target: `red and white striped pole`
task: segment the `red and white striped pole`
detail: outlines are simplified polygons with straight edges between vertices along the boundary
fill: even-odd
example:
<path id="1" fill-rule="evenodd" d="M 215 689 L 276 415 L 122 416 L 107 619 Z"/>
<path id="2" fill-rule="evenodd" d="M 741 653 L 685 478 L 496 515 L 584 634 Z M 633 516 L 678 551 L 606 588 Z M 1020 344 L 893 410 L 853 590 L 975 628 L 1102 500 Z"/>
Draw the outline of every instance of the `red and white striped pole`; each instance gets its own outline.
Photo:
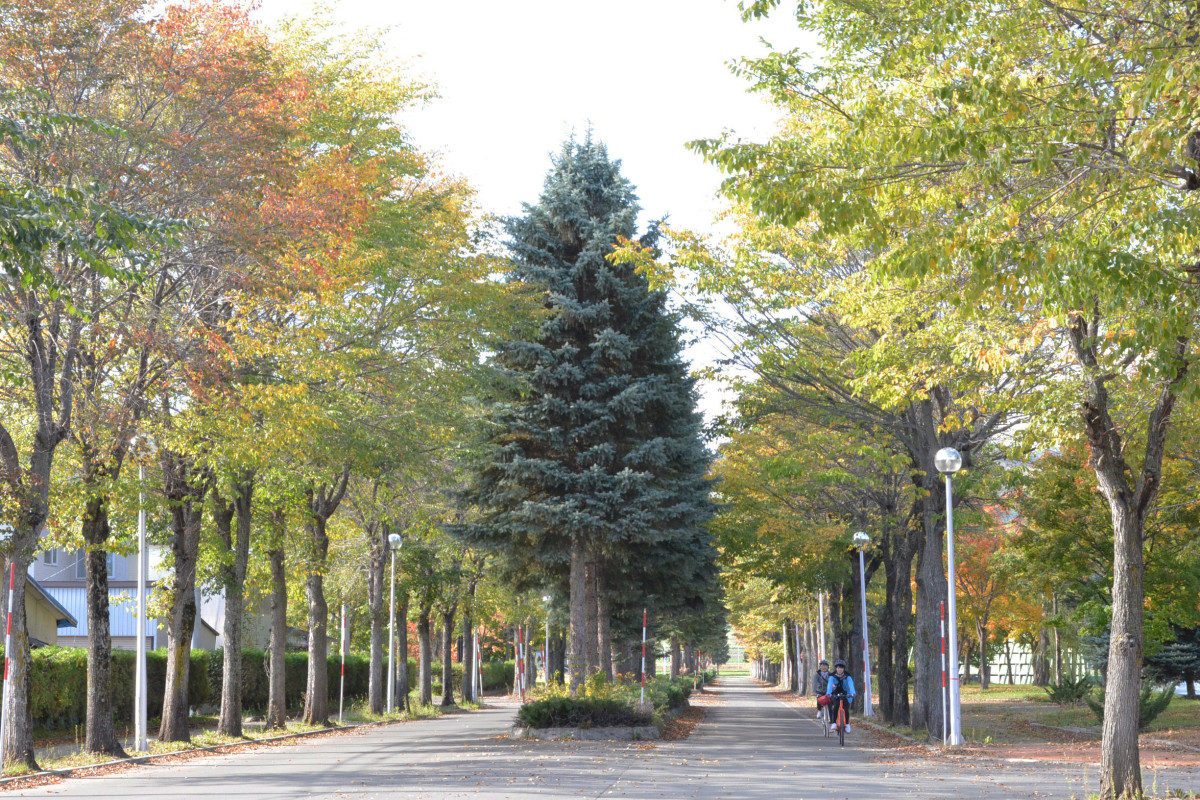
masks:
<path id="1" fill-rule="evenodd" d="M 345 665 L 347 642 L 347 630 L 346 607 L 342 603 L 341 610 L 341 636 L 340 643 L 341 657 L 340 676 L 339 699 L 339 724 L 343 724 L 344 698 L 345 672 Z"/>
<path id="2" fill-rule="evenodd" d="M 5 745 L 6 725 L 9 714 L 7 699 L 8 695 L 11 654 L 11 626 L 15 577 L 15 559 L 10 565 L 10 584 L 8 592 L 7 620 L 6 627 L 3 684 L 3 688 L 0 694 L 0 736 L 0 773 L 6 763 L 5 756 Z"/>
<path id="3" fill-rule="evenodd" d="M 947 705 L 946 690 L 947 686 L 946 681 L 946 634 L 945 601 L 940 602 L 941 624 L 941 681 L 943 713 L 943 744 L 947 744 Z"/>
<path id="4" fill-rule="evenodd" d="M 641 671 L 641 692 L 640 703 L 644 704 L 646 664 L 646 639 L 647 617 L 647 609 L 644 608 L 643 619 L 642 642 Z"/>

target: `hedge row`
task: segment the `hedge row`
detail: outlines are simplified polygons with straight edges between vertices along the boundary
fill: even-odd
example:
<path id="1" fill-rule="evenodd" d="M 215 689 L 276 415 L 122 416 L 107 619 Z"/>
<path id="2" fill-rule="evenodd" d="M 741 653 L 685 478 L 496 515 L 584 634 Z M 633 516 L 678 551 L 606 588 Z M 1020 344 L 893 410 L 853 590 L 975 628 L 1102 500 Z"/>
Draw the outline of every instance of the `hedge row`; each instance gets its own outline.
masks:
<path id="1" fill-rule="evenodd" d="M 31 712 L 35 726 L 53 729 L 71 727 L 82 723 L 86 717 L 87 652 L 84 648 L 44 647 L 32 650 Z M 223 674 L 223 651 L 192 650 L 189 677 L 189 701 L 193 708 L 219 705 Z M 245 713 L 263 714 L 267 707 L 269 682 L 265 652 L 247 648 L 243 653 L 242 699 Z M 112 653 L 112 676 L 110 688 L 117 723 L 127 723 L 131 719 L 134 697 L 135 652 L 115 649 Z M 160 717 L 165 689 L 167 650 L 161 649 L 147 652 L 147 713 L 150 718 Z M 290 652 L 285 655 L 285 695 L 289 709 L 298 709 L 302 704 L 307 677 L 308 653 Z M 345 698 L 347 702 L 366 698 L 369 691 L 369 660 L 367 656 L 351 653 L 346 658 Z M 513 671 L 512 662 L 483 664 L 484 690 L 511 684 Z M 329 661 L 329 690 L 331 703 L 335 709 L 339 691 L 340 656 L 330 656 Z M 418 663 L 409 658 L 407 668 L 410 689 L 417 689 Z M 435 697 L 440 695 L 441 664 L 436 662 L 432 665 L 435 682 Z M 457 688 L 462 677 L 462 665 L 455 663 L 452 667 Z"/>
<path id="2" fill-rule="evenodd" d="M 650 712 L 634 708 L 620 699 L 579 697 L 552 697 L 523 704 L 518 711 L 518 718 L 523 725 L 533 728 L 568 727 L 638 726 L 649 725 L 653 719 Z"/>

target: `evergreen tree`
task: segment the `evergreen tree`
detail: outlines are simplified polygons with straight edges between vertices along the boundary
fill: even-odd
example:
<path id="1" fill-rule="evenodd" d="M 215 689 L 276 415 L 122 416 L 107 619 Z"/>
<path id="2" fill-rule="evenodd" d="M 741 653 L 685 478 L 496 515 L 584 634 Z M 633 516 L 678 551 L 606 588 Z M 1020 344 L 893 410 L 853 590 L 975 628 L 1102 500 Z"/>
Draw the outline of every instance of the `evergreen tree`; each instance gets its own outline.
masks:
<path id="1" fill-rule="evenodd" d="M 711 552 L 711 539 L 696 535 L 713 513 L 694 384 L 681 357 L 677 317 L 667 311 L 665 294 L 653 291 L 632 266 L 612 263 L 608 257 L 621 239 L 634 239 L 638 205 L 634 190 L 604 146 L 589 135 L 581 141 L 569 139 L 552 163 L 539 203 L 506 222 L 513 256 L 511 278 L 543 289 L 548 314 L 534 337 L 507 341 L 498 348 L 497 361 L 523 387 L 519 398 L 494 410 L 493 450 L 471 495 L 483 511 L 479 521 L 456 529 L 463 539 L 505 553 L 513 569 L 567 579 L 570 594 L 572 689 L 579 685 L 586 671 L 610 661 L 593 643 L 605 637 L 604 564 L 626 564 L 635 549 L 650 557 L 688 541 Z M 655 234 L 653 226 L 641 243 L 652 246 Z M 644 594 L 635 584 L 621 587 L 633 595 Z"/>
<path id="2" fill-rule="evenodd" d="M 1154 655 L 1147 659 L 1148 672 L 1159 681 L 1172 684 L 1182 682 L 1186 684 L 1187 695 L 1188 699 L 1196 699 L 1195 683 L 1200 679 L 1200 627 L 1187 628 L 1180 626 L 1173 626 L 1175 636 L 1174 640 L 1166 644 Z"/>

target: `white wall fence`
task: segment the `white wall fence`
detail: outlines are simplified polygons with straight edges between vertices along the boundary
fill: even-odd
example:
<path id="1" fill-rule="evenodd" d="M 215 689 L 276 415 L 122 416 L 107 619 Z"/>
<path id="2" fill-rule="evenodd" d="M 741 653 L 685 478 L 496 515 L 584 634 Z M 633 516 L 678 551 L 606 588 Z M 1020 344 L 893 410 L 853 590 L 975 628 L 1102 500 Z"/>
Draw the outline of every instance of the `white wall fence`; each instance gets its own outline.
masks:
<path id="1" fill-rule="evenodd" d="M 1031 649 L 1015 642 L 1008 642 L 1004 649 L 992 655 L 988 664 L 991 683 L 1022 685 L 1033 683 L 1034 669 L 1034 656 Z M 1063 647 L 1062 656 L 1062 674 L 1064 678 L 1073 678 L 1086 673 L 1089 669 L 1081 653 Z M 978 682 L 979 678 L 977 657 L 972 664 L 970 676 L 972 681 Z M 1048 666 L 1050 679 L 1054 680 L 1053 650 L 1049 654 Z M 966 676 L 966 666 L 960 663 L 960 675 Z"/>

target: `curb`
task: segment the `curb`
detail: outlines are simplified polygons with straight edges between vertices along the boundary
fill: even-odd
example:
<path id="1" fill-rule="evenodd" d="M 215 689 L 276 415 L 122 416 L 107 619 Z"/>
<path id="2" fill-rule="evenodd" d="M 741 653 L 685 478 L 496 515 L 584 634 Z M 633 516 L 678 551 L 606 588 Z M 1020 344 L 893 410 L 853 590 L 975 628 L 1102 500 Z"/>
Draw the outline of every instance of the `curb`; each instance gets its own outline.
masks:
<path id="1" fill-rule="evenodd" d="M 379 727 L 409 722 L 409 720 L 395 720 L 352 724 L 328 727 L 323 729 L 285 734 L 268 738 L 256 739 L 185 749 L 164 753 L 150 754 L 79 766 L 52 770 L 44 770 L 27 774 L 0 778 L 0 791 L 13 783 L 48 777 L 68 778 L 107 767 L 153 763 L 158 760 L 196 753 L 213 753 L 228 749 L 250 745 L 269 744 L 367 728 Z"/>

